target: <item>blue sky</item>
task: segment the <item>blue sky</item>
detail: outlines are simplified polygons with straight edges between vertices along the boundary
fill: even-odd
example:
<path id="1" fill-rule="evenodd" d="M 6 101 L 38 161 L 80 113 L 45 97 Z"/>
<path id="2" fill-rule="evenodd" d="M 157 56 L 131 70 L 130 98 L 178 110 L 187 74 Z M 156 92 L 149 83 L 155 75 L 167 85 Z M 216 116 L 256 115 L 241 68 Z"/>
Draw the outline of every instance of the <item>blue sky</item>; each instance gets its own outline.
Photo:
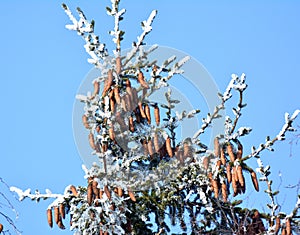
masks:
<path id="1" fill-rule="evenodd" d="M 62 10 L 60 1 L 0 1 L 1 34 L 0 41 L 1 82 L 0 91 L 1 113 L 0 117 L 1 133 L 1 153 L 0 176 L 9 184 L 25 189 L 29 187 L 33 190 L 49 188 L 54 192 L 62 192 L 67 184 L 86 185 L 81 168 L 82 163 L 74 142 L 72 128 L 72 109 L 77 90 L 85 76 L 92 67 L 87 61 L 88 57 L 83 48 L 83 40 L 73 32 L 65 30 L 65 24 L 70 23 L 68 18 Z M 300 31 L 300 3 L 296 1 L 263 1 L 240 2 L 198 1 L 189 0 L 181 1 L 123 1 L 120 5 L 128 10 L 121 25 L 126 32 L 123 48 L 128 48 L 141 32 L 140 22 L 148 17 L 150 11 L 157 8 L 158 14 L 153 25 L 153 30 L 146 40 L 147 44 L 158 44 L 178 49 L 190 55 L 203 64 L 215 80 L 221 91 L 225 89 L 232 73 L 246 73 L 249 87 L 246 91 L 245 100 L 248 104 L 244 111 L 240 124 L 253 127 L 253 133 L 244 139 L 245 151 L 249 152 L 251 146 L 263 142 L 266 135 L 276 136 L 284 121 L 284 113 L 293 111 L 300 108 L 299 99 Z M 264 162 L 274 164 L 273 172 L 274 178 L 278 180 L 278 172 L 282 171 L 282 182 L 283 196 L 279 199 L 289 211 L 295 195 L 295 190 L 288 190 L 283 187 L 289 184 L 297 184 L 299 180 L 299 147 L 295 145 L 290 158 L 290 146 L 287 141 L 275 146 L 276 152 L 261 155 Z M 68 231 L 59 231 L 56 227 L 51 230 L 47 224 L 45 211 L 50 201 L 37 204 L 28 200 L 21 203 L 10 197 L 20 215 L 16 225 L 25 235 L 40 234 L 73 234 Z M 106 15 L 105 6 L 109 5 L 110 1 L 70 1 L 64 1 L 74 12 L 77 6 L 81 7 L 88 19 L 95 19 L 96 23 L 95 32 L 111 47 L 111 37 L 106 32 L 113 27 L 113 19 Z M 249 186 L 249 205 L 254 206 L 253 197 L 257 197 Z M 259 198 L 255 205 L 259 208 L 264 204 L 264 199 Z M 1 183 L 0 189 L 10 195 Z M 300 124 L 298 119 L 295 124 Z"/>

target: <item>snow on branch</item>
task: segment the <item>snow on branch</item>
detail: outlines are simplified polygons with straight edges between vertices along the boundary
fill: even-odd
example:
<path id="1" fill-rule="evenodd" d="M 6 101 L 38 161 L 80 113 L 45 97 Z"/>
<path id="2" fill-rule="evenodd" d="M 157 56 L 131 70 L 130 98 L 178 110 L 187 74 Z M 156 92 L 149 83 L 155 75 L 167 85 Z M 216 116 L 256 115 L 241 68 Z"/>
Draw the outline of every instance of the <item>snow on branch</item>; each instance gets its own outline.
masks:
<path id="1" fill-rule="evenodd" d="M 213 114 L 208 113 L 206 118 L 203 118 L 202 121 L 203 124 L 202 124 L 200 129 L 193 135 L 192 140 L 193 138 L 193 143 L 197 142 L 197 138 L 202 134 L 204 133 L 206 128 L 209 127 L 213 120 L 218 118 L 222 116 L 219 115 L 219 111 L 224 108 L 222 104 L 217 106 L 216 106 Z"/>
<path id="2" fill-rule="evenodd" d="M 240 95 L 240 100 L 238 106 L 238 107 L 233 109 L 234 112 L 236 117 L 233 126 L 229 117 L 226 117 L 225 130 L 226 128 L 225 133 L 228 133 L 227 139 L 233 139 L 243 135 L 249 133 L 251 128 L 245 128 L 239 129 L 237 133 L 233 134 L 233 132 L 237 124 L 238 120 L 241 115 L 241 109 L 247 105 L 243 104 L 242 94 L 247 87 L 247 85 L 245 82 L 246 75 L 243 73 L 240 78 L 236 74 L 232 74 L 231 79 L 224 93 L 223 94 L 219 94 L 221 100 L 221 104 L 217 105 L 214 110 L 213 114 L 208 113 L 206 118 L 203 118 L 202 123 L 203 121 L 203 123 L 200 129 L 194 134 L 193 138 L 193 142 L 195 143 L 200 134 L 204 133 L 206 128 L 210 126 L 214 119 L 221 117 L 219 113 L 219 111 L 225 109 L 225 104 L 232 96 L 232 92 L 231 94 L 232 89 L 239 91 Z"/>
<path id="3" fill-rule="evenodd" d="M 163 78 L 164 82 L 166 80 L 168 80 L 176 74 L 181 74 L 185 71 L 181 69 L 180 69 L 189 59 L 190 61 L 190 56 L 185 56 L 185 57 L 181 59 L 181 60 L 174 64 L 174 65 L 169 72 L 166 78 Z"/>
<path id="4" fill-rule="evenodd" d="M 120 43 L 123 39 L 124 31 L 119 30 L 119 24 L 122 19 L 123 21 L 123 17 L 122 16 L 126 11 L 127 10 L 123 9 L 119 11 L 119 2 L 121 1 L 116 0 L 112 0 L 112 8 L 106 7 L 107 13 L 108 15 L 113 16 L 114 16 L 114 30 L 109 32 L 110 35 L 114 36 L 113 41 L 116 45 L 116 53 L 115 51 L 116 56 L 120 56 L 119 54 L 121 49 L 121 45 Z"/>
<path id="5" fill-rule="evenodd" d="M 78 35 L 82 36 L 86 43 L 84 47 L 87 53 L 92 57 L 88 59 L 89 63 L 93 64 L 97 67 L 101 68 L 104 66 L 103 65 L 100 61 L 107 57 L 108 55 L 107 51 L 104 44 L 99 42 L 99 37 L 94 34 L 94 21 L 89 22 L 80 8 L 77 8 L 77 11 L 80 18 L 77 20 L 73 15 L 69 8 L 68 8 L 66 4 L 62 4 L 62 6 L 65 12 L 69 17 L 73 24 L 66 25 L 66 29 L 77 31 Z"/>
<path id="6" fill-rule="evenodd" d="M 231 91 L 233 89 L 237 90 L 241 92 L 242 92 L 247 88 L 247 84 L 245 82 L 246 75 L 243 73 L 240 78 L 236 74 L 232 74 L 232 78 L 224 93 L 222 97 L 222 101 L 225 102 L 232 96 Z"/>
<path id="7" fill-rule="evenodd" d="M 70 192 L 72 185 L 66 186 L 64 194 L 55 194 L 53 193 L 48 189 L 45 190 L 45 193 L 41 193 L 37 190 L 33 193 L 31 193 L 31 189 L 29 188 L 24 191 L 14 186 L 10 187 L 10 191 L 17 193 L 20 202 L 26 198 L 29 198 L 38 202 L 41 199 L 55 198 L 58 199 L 54 201 L 54 204 L 53 203 L 48 207 L 51 207 L 55 204 L 58 204 L 64 201 L 65 198 L 69 198 L 72 196 L 73 196 Z"/>
<path id="8" fill-rule="evenodd" d="M 246 160 L 253 157 L 258 157 L 258 155 L 265 149 L 269 149 L 267 150 L 273 151 L 272 145 L 277 141 L 280 140 L 284 140 L 285 138 L 285 134 L 290 131 L 295 131 L 295 130 L 292 126 L 293 122 L 300 112 L 300 110 L 295 110 L 292 116 L 290 118 L 290 116 L 287 112 L 285 115 L 285 123 L 279 133 L 275 138 L 271 140 L 269 136 L 266 139 L 265 143 L 261 143 L 257 149 L 253 146 L 252 149 L 252 153 L 242 159 L 242 160 Z"/>
<path id="9" fill-rule="evenodd" d="M 141 23 L 143 32 L 142 33 L 141 35 L 137 37 L 138 41 L 133 43 L 133 46 L 130 52 L 128 53 L 124 62 L 124 66 L 133 58 L 139 49 L 140 46 L 143 45 L 143 41 L 146 35 L 151 32 L 152 28 L 152 26 L 151 26 L 155 17 L 157 13 L 157 10 L 153 10 L 150 15 L 149 18 Z"/>

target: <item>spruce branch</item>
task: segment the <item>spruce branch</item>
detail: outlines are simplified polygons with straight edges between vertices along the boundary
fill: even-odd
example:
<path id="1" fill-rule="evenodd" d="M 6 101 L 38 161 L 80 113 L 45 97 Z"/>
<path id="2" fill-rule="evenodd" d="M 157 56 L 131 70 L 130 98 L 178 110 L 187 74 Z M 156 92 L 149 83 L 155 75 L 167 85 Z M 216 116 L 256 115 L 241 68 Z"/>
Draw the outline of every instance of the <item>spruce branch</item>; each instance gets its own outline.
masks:
<path id="1" fill-rule="evenodd" d="M 278 135 L 271 140 L 270 137 L 267 137 L 265 143 L 261 143 L 258 148 L 252 147 L 252 153 L 242 158 L 242 162 L 243 161 L 247 160 L 253 157 L 257 157 L 263 150 L 267 149 L 271 151 L 273 151 L 272 146 L 273 146 L 275 142 L 284 140 L 285 138 L 286 133 L 291 131 L 295 131 L 295 130 L 292 125 L 294 123 L 293 122 L 300 112 L 300 110 L 295 110 L 292 116 L 290 118 L 290 116 L 287 112 L 285 115 L 285 123 L 282 127 Z"/>
<path id="2" fill-rule="evenodd" d="M 141 35 L 137 37 L 137 42 L 133 43 L 132 49 L 131 50 L 127 55 L 124 62 L 124 66 L 135 56 L 139 49 L 142 44 L 143 46 L 143 41 L 146 35 L 151 32 L 152 28 L 152 26 L 151 26 L 155 17 L 157 13 L 157 10 L 153 10 L 147 20 L 141 23 L 143 32 L 142 33 Z"/>
<path id="3" fill-rule="evenodd" d="M 116 57 L 120 56 L 121 46 L 121 41 L 123 40 L 123 36 L 125 32 L 119 29 L 119 24 L 122 19 L 123 21 L 123 17 L 122 17 L 126 11 L 127 10 L 123 9 L 119 10 L 119 2 L 121 1 L 115 0 L 112 1 L 112 7 L 110 8 L 108 7 L 106 8 L 108 16 L 109 15 L 114 16 L 114 30 L 109 32 L 110 34 L 110 35 L 114 36 L 113 41 L 116 45 L 116 49 L 115 53 Z"/>

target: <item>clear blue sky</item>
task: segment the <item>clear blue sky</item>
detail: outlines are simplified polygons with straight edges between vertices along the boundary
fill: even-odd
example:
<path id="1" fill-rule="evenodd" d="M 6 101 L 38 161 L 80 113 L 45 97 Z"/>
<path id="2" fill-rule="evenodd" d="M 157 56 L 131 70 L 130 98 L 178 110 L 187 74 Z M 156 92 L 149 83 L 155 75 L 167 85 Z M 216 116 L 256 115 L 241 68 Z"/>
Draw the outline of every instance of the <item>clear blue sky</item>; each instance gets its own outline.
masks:
<path id="1" fill-rule="evenodd" d="M 78 88 L 83 78 L 92 67 L 86 60 L 88 57 L 83 48 L 83 40 L 73 32 L 65 30 L 65 24 L 70 22 L 61 7 L 61 1 L 0 1 L 1 17 L 0 53 L 1 80 L 0 91 L 1 113 L 0 117 L 1 133 L 0 149 L 1 153 L 0 176 L 9 184 L 25 189 L 29 187 L 33 190 L 48 188 L 57 193 L 62 192 L 67 184 L 86 185 L 81 168 L 82 163 L 74 143 L 72 128 L 72 111 L 74 99 Z M 192 0 L 178 1 L 141 1 L 123 1 L 121 6 L 128 9 L 121 26 L 126 30 L 124 48 L 128 48 L 140 33 L 140 22 L 147 18 L 152 9 L 158 9 L 158 15 L 153 25 L 153 30 L 146 40 L 148 44 L 159 44 L 179 49 L 189 54 L 202 63 L 213 77 L 221 90 L 225 89 L 232 73 L 246 73 L 249 86 L 245 100 L 248 104 L 242 117 L 241 124 L 253 127 L 252 135 L 244 139 L 245 151 L 265 140 L 266 135 L 275 136 L 284 122 L 284 113 L 293 111 L 300 108 L 299 102 L 300 32 L 300 1 L 270 1 L 241 3 L 237 1 L 224 2 L 218 1 L 196 1 Z M 35 203 L 28 200 L 20 203 L 12 198 L 12 202 L 20 213 L 17 225 L 24 235 L 73 234 L 67 230 L 59 231 L 55 225 L 52 231 L 47 224 L 45 211 L 50 201 Z M 278 180 L 278 170 L 282 172 L 284 181 L 282 186 L 298 183 L 300 177 L 299 170 L 300 147 L 296 145 L 290 158 L 290 145 L 286 142 L 277 144 L 275 153 L 263 153 L 262 158 L 266 164 L 270 162 L 274 163 L 273 174 Z M 110 1 L 68 1 L 64 1 L 73 11 L 79 5 L 88 18 L 96 21 L 96 31 L 107 44 L 111 46 L 111 38 L 106 32 L 113 27 L 113 19 L 106 15 L 105 6 L 110 5 Z M 280 202 L 285 198 L 285 206 L 289 209 L 290 202 L 294 202 L 295 190 L 285 191 Z M 253 206 L 254 191 L 249 187 L 246 196 L 250 196 L 249 205 Z M 259 199 L 257 207 L 261 208 L 264 199 Z M 1 184 L 0 191 L 6 191 Z"/>

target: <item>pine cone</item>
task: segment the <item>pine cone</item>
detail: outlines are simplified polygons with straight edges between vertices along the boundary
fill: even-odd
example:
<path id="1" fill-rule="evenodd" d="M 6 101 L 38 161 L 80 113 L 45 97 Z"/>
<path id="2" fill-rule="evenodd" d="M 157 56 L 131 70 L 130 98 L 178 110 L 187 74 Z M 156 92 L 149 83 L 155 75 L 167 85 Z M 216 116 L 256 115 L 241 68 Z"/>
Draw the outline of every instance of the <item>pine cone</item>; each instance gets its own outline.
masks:
<path id="1" fill-rule="evenodd" d="M 256 174 L 253 170 L 251 173 L 251 177 L 252 181 L 254 187 L 257 192 L 259 191 L 259 186 Z"/>
<path id="2" fill-rule="evenodd" d="M 75 186 L 71 185 L 70 188 L 71 191 L 74 196 L 77 197 L 78 195 L 78 194 L 77 190 Z"/>
<path id="3" fill-rule="evenodd" d="M 166 149 L 169 156 L 170 157 L 174 156 L 173 155 L 173 151 L 171 145 L 171 141 L 170 137 L 167 137 L 166 142 Z"/>
<path id="4" fill-rule="evenodd" d="M 159 126 L 160 122 L 160 114 L 159 107 L 156 105 L 154 108 L 154 113 L 156 125 Z"/>
<path id="5" fill-rule="evenodd" d="M 140 71 L 138 75 L 138 78 L 137 79 L 139 83 L 140 83 L 142 87 L 148 89 L 149 87 L 149 86 L 145 80 L 143 73 Z"/>
<path id="6" fill-rule="evenodd" d="M 53 223 L 52 210 L 50 207 L 48 210 L 47 208 L 47 219 L 48 223 L 51 228 L 53 227 Z M 3 229 L 2 223 L 0 226 L 0 231 L 1 229 L 0 233 L 2 231 L 1 227 L 1 225 Z"/>
<path id="7" fill-rule="evenodd" d="M 144 110 L 148 124 L 151 124 L 151 119 L 150 108 L 148 104 L 145 104 L 144 109 Z"/>
<path id="8" fill-rule="evenodd" d="M 94 88 L 93 95 L 92 93 L 91 99 L 95 98 L 97 94 L 98 96 L 100 88 L 100 83 L 96 81 L 93 83 Z"/>
<path id="9" fill-rule="evenodd" d="M 216 157 L 220 157 L 220 149 L 219 138 L 216 137 L 214 140 L 214 153 Z"/>
<path id="10" fill-rule="evenodd" d="M 227 145 L 227 152 L 230 158 L 230 161 L 233 162 L 235 161 L 236 157 L 233 151 L 233 148 L 231 144 L 229 142 Z"/>
<path id="11" fill-rule="evenodd" d="M 93 184 L 89 183 L 87 189 L 87 202 L 91 207 L 93 200 L 93 192 L 92 185 Z"/>
<path id="12" fill-rule="evenodd" d="M 120 56 L 119 55 L 116 59 L 116 73 L 119 74 L 120 74 L 122 69 L 122 65 Z"/>
<path id="13" fill-rule="evenodd" d="M 88 119 L 86 115 L 83 115 L 82 117 L 82 121 L 84 126 L 86 129 L 90 129 L 89 122 L 88 124 Z"/>

